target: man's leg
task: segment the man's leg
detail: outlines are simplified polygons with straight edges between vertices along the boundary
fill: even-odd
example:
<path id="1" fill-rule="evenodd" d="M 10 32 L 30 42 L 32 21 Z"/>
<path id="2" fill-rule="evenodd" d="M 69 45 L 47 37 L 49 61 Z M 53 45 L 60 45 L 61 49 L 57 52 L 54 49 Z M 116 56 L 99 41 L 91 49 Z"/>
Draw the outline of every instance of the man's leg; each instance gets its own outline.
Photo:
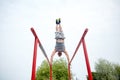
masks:
<path id="1" fill-rule="evenodd" d="M 59 31 L 59 28 L 57 23 L 56 26 L 56 31 Z"/>
<path id="2" fill-rule="evenodd" d="M 59 23 L 61 23 L 61 19 L 59 18 L 57 19 L 56 20 L 56 31 L 57 31 L 61 32 L 62 30 L 61 24 Z"/>

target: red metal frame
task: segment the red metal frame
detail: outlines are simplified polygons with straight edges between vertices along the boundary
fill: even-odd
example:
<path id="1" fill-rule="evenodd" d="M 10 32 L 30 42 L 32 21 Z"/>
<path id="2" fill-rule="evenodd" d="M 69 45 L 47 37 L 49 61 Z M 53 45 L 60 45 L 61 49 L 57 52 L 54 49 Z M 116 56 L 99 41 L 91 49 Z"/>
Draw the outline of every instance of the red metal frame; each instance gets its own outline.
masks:
<path id="1" fill-rule="evenodd" d="M 50 62 L 45 51 L 41 43 L 40 42 L 40 41 L 34 29 L 32 27 L 31 30 L 35 38 L 34 46 L 33 59 L 32 69 L 31 80 L 36 80 L 36 65 L 37 51 L 37 44 L 39 44 L 39 46 L 47 60 L 49 64 L 50 68 L 50 80 L 52 80 L 52 64 L 53 56 L 55 55 L 52 54 L 51 60 Z M 71 80 L 70 66 L 72 61 L 73 61 L 74 58 L 82 42 L 83 46 L 84 53 L 86 64 L 86 65 L 88 73 L 89 80 L 93 80 L 93 79 L 90 67 L 90 63 L 89 62 L 87 50 L 84 38 L 85 38 L 86 33 L 87 35 L 88 29 L 85 29 L 85 30 L 79 42 L 73 55 L 70 61 L 68 61 L 68 76 L 69 80 Z M 66 55 L 67 59 L 69 59 L 69 57 L 70 56 Z"/>
<path id="2" fill-rule="evenodd" d="M 82 42 L 83 44 L 84 55 L 85 57 L 86 65 L 88 73 L 89 80 L 93 80 L 93 79 L 90 66 L 88 56 L 87 50 L 86 46 L 85 41 L 84 39 L 88 31 L 88 29 L 86 28 L 79 42 L 73 55 L 70 61 L 69 65 L 69 67 L 71 63 L 77 52 Z"/>
<path id="3" fill-rule="evenodd" d="M 50 66 L 50 62 L 43 47 L 34 29 L 35 28 L 31 28 L 31 32 L 32 32 L 35 38 L 34 49 L 33 56 L 33 60 L 32 69 L 31 80 L 36 80 L 36 66 L 37 52 L 37 44 L 39 44 L 39 46 L 43 53 L 49 64 Z"/>
<path id="4" fill-rule="evenodd" d="M 72 57 L 69 64 L 71 64 L 71 63 L 77 52 L 80 46 L 84 39 L 84 38 L 88 31 L 88 29 L 85 29 L 85 30 L 78 44 Z"/>

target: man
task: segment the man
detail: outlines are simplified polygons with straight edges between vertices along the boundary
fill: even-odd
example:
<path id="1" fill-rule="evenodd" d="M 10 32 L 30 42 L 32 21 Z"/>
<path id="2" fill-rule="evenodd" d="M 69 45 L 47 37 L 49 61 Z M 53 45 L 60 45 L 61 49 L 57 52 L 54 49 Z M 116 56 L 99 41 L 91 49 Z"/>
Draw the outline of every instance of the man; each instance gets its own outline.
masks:
<path id="1" fill-rule="evenodd" d="M 62 53 L 60 52 L 65 52 L 64 39 L 65 39 L 64 34 L 62 30 L 62 28 L 60 24 L 61 22 L 60 18 L 58 19 L 56 19 L 56 30 L 55 34 L 56 44 L 55 49 L 57 53 L 58 51 L 58 55 L 61 56 Z"/>
<path id="2" fill-rule="evenodd" d="M 63 55 L 62 54 L 63 51 L 67 57 L 69 63 L 69 57 L 67 51 L 65 50 L 64 39 L 65 39 L 63 31 L 60 23 L 61 23 L 60 17 L 59 19 L 56 19 L 56 30 L 55 35 L 56 43 L 54 51 L 52 52 L 52 56 L 50 57 L 53 57 L 57 51 L 58 55 L 59 56 Z"/>

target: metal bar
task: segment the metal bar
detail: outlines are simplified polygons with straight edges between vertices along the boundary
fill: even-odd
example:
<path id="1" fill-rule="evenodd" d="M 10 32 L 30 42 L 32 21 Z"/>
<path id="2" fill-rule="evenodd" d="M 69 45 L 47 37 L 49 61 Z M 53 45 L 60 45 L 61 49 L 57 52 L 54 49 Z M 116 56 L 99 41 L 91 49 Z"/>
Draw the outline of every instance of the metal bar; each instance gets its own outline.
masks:
<path id="1" fill-rule="evenodd" d="M 46 58 L 49 64 L 49 60 L 45 51 L 37 35 L 34 29 L 35 28 L 31 28 L 32 34 L 33 32 L 34 37 L 38 39 L 39 46 L 41 50 Z"/>
<path id="2" fill-rule="evenodd" d="M 70 68 L 70 64 L 68 62 L 68 79 L 71 80 L 71 75 Z"/>
<path id="3" fill-rule="evenodd" d="M 45 51 L 42 45 L 43 44 L 39 44 L 39 46 L 41 50 L 43 53 L 43 54 L 47 60 L 49 64 L 50 64 L 49 60 Z"/>
<path id="4" fill-rule="evenodd" d="M 33 33 L 34 37 L 38 39 L 38 43 L 41 44 L 37 35 L 34 29 L 35 28 L 31 28 L 31 32 Z"/>
<path id="5" fill-rule="evenodd" d="M 36 64 L 37 52 L 37 46 L 38 40 L 39 39 L 35 38 L 34 46 L 33 59 L 32 69 L 31 80 L 35 80 L 36 76 Z"/>
<path id="6" fill-rule="evenodd" d="M 50 79 L 48 80 L 52 80 L 52 63 L 50 63 Z"/>
<path id="7" fill-rule="evenodd" d="M 36 70 L 35 72 L 36 68 L 36 64 L 37 52 L 37 43 L 39 43 L 39 46 L 44 55 L 47 60 L 50 66 L 50 62 L 44 49 L 35 31 L 34 28 L 31 28 L 31 32 L 32 32 L 35 38 L 34 50 L 33 61 L 32 71 L 31 80 L 35 80 Z"/>
<path id="8" fill-rule="evenodd" d="M 88 29 L 86 28 L 79 42 L 73 55 L 69 63 L 70 65 L 77 52 L 81 44 L 82 40 L 82 38 L 83 40 L 88 31 Z"/>
<path id="9" fill-rule="evenodd" d="M 50 62 L 50 80 L 52 80 L 52 68 L 53 56 L 55 55 L 56 51 L 53 51 L 51 55 Z"/>
<path id="10" fill-rule="evenodd" d="M 86 46 L 84 38 L 83 41 L 82 39 L 84 53 L 86 64 L 87 69 L 88 73 L 88 78 L 89 80 L 93 80 L 92 74 L 91 71 L 90 65 L 88 57 L 87 49 Z"/>
<path id="11" fill-rule="evenodd" d="M 66 50 L 65 52 L 64 52 L 67 58 L 68 62 L 68 80 L 72 80 L 71 79 L 70 67 L 69 60 L 70 62 L 69 56 Z"/>

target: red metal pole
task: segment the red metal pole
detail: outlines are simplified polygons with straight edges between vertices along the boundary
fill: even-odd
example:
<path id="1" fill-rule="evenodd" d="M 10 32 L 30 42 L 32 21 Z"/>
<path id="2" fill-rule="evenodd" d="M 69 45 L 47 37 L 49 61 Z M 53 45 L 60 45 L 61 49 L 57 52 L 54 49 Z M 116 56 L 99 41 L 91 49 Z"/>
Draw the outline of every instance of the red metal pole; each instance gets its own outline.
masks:
<path id="1" fill-rule="evenodd" d="M 75 56 L 81 44 L 82 40 L 82 38 L 83 40 L 86 35 L 88 31 L 88 29 L 86 28 L 78 44 L 72 57 L 69 63 L 70 65 Z"/>
<path id="2" fill-rule="evenodd" d="M 85 41 L 86 40 L 82 39 L 83 46 L 84 54 L 86 62 L 87 69 L 88 73 L 88 78 L 89 80 L 93 80 L 92 74 L 91 71 L 90 65 L 88 57 L 87 49 L 86 46 Z"/>
<path id="3" fill-rule="evenodd" d="M 70 64 L 68 62 L 68 79 L 71 80 L 71 75 L 70 68 Z"/>
<path id="4" fill-rule="evenodd" d="M 52 68 L 53 56 L 54 56 L 56 52 L 54 50 L 51 55 L 50 62 L 50 80 L 52 80 Z"/>
<path id="5" fill-rule="evenodd" d="M 52 80 L 52 63 L 50 63 L 50 80 Z"/>
<path id="6" fill-rule="evenodd" d="M 44 49 L 35 31 L 34 28 L 31 28 L 31 32 L 32 32 L 35 38 L 34 49 L 33 61 L 32 70 L 31 80 L 35 80 L 36 70 L 35 72 L 36 68 L 36 64 L 37 52 L 37 43 L 38 43 L 40 48 L 43 53 L 49 64 L 50 66 L 50 62 Z"/>
<path id="7" fill-rule="evenodd" d="M 41 50 L 46 58 L 49 64 L 50 64 L 49 60 L 45 51 L 37 35 L 34 29 L 35 28 L 31 28 L 31 32 L 33 33 L 34 37 L 38 39 L 39 46 Z"/>
<path id="8" fill-rule="evenodd" d="M 34 47 L 33 58 L 32 71 L 31 80 L 35 80 L 36 76 L 36 64 L 37 52 L 37 46 L 38 40 L 39 39 L 35 38 Z"/>
<path id="9" fill-rule="evenodd" d="M 31 28 L 31 32 L 33 33 L 34 37 L 38 39 L 38 43 L 41 44 L 37 35 L 34 29 L 35 28 Z"/>

